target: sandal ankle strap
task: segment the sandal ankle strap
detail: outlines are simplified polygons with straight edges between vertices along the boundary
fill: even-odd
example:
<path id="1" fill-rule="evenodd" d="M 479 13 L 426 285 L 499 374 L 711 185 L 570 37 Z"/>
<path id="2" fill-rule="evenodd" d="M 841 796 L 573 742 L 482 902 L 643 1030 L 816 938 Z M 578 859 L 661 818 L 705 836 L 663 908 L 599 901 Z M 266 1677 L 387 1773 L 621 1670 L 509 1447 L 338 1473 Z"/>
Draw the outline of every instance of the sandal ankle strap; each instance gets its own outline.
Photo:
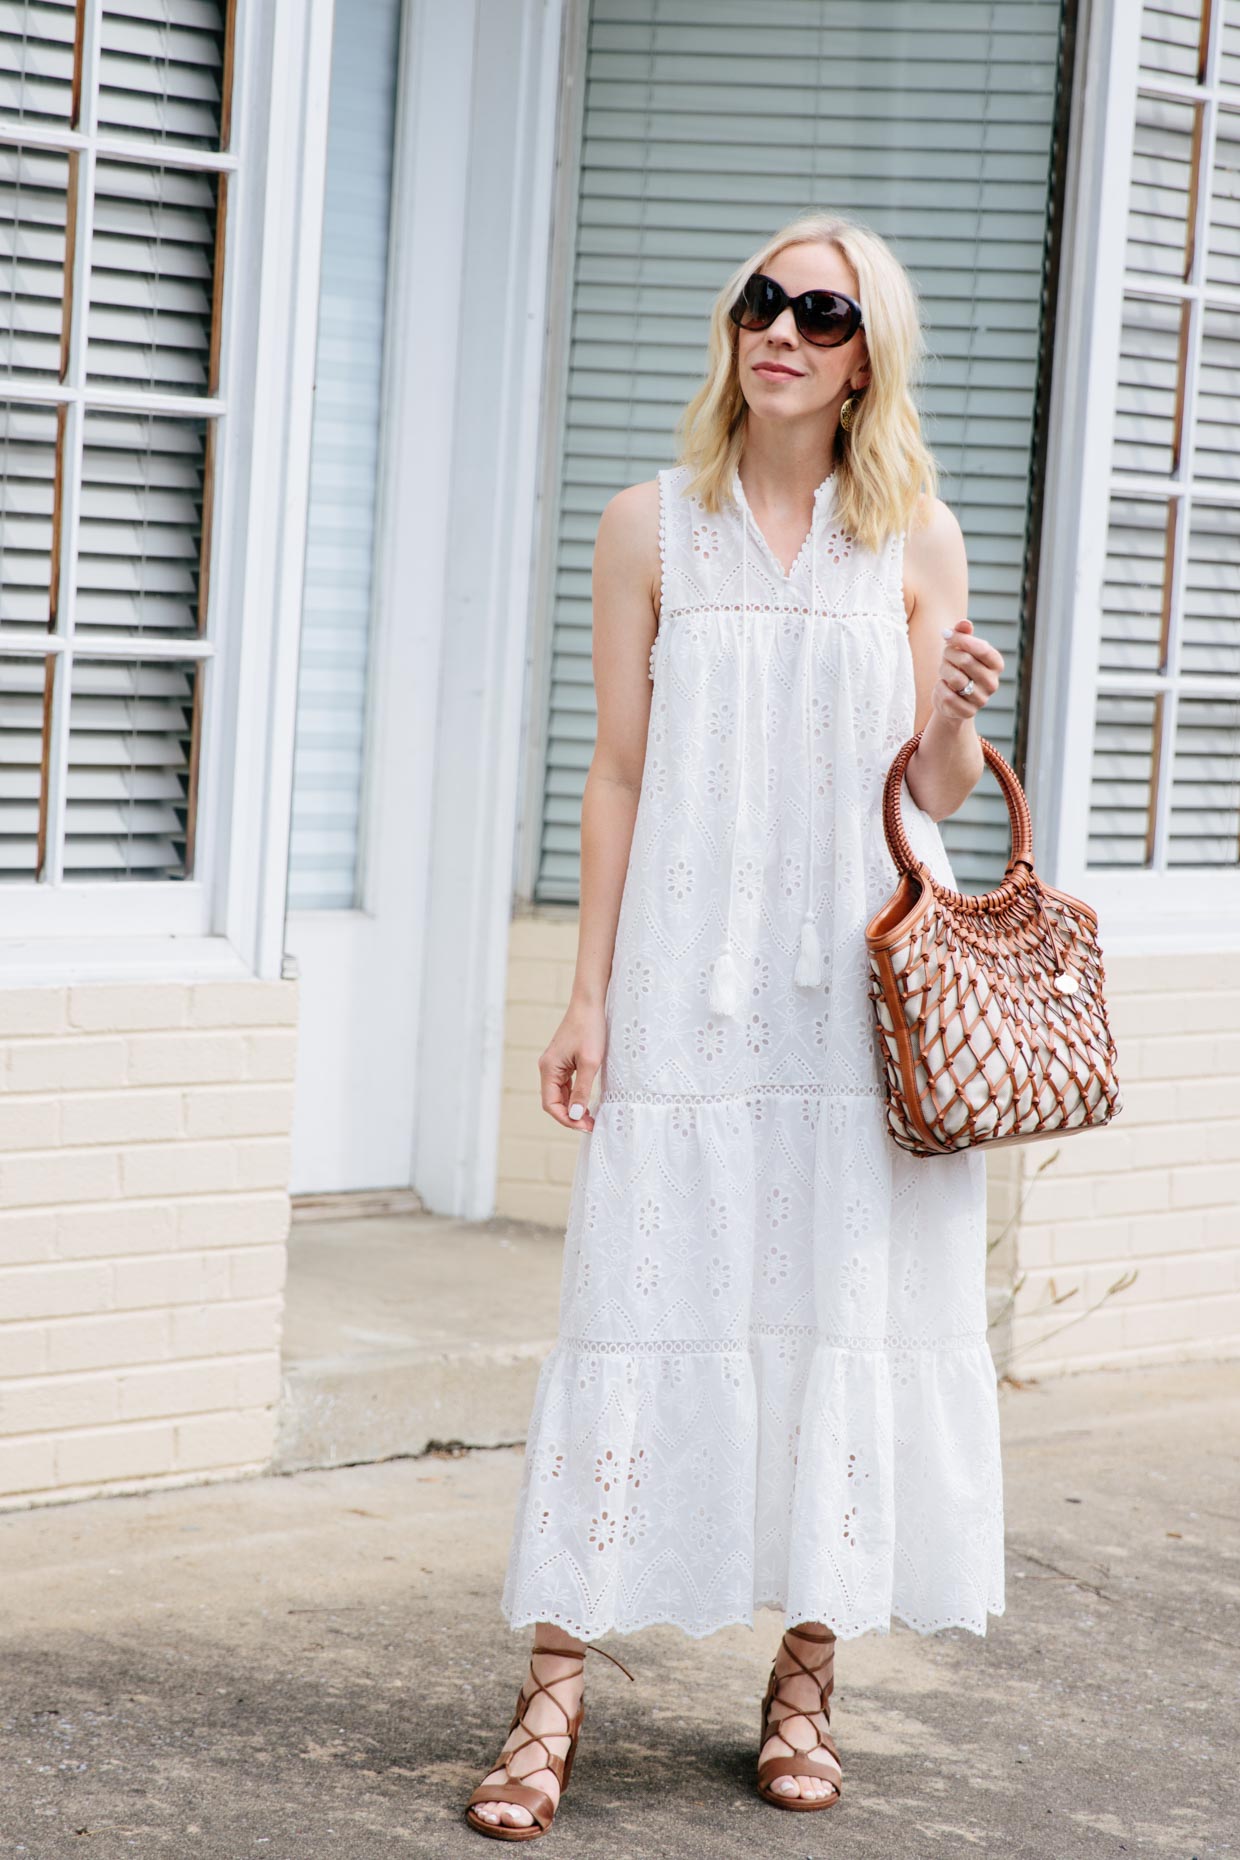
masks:
<path id="1" fill-rule="evenodd" d="M 564 1657 L 575 1657 L 584 1660 L 584 1654 L 589 1651 L 597 1651 L 627 1674 L 630 1680 L 634 1680 L 634 1676 L 622 1662 L 604 1648 L 594 1643 L 585 1643 L 581 1649 L 563 1649 L 536 1644 L 531 1647 L 531 1654 L 541 1652 L 555 1654 Z"/>
<path id="2" fill-rule="evenodd" d="M 834 1688 L 834 1651 L 835 1635 L 806 1637 L 827 1646 L 828 1650 L 822 1661 L 814 1666 L 807 1665 L 794 1645 L 789 1645 L 786 1632 L 781 1647 L 798 1671 L 777 1674 L 773 1663 L 769 1683 L 770 1701 L 781 1694 L 781 1689 L 785 1681 L 803 1675 L 810 1678 L 819 1689 L 822 1700 L 820 1708 L 829 1716 L 829 1708 L 826 1702 Z"/>

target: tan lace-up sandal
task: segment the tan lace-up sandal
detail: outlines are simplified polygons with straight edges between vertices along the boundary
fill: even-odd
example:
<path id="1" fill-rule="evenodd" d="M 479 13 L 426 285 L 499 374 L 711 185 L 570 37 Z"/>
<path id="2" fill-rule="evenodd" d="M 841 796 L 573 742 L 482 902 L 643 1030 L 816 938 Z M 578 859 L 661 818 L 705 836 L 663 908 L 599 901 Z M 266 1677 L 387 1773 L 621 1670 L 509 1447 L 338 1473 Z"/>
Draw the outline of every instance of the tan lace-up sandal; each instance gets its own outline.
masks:
<path id="1" fill-rule="evenodd" d="M 816 1742 L 806 1750 L 798 1751 L 777 1728 L 789 1717 L 808 1716 L 809 1711 L 820 1710 L 830 1724 L 829 1696 L 833 1689 L 834 1634 L 796 1629 L 784 1632 L 783 1647 L 800 1670 L 814 1680 L 821 1690 L 819 1707 L 798 1708 L 780 1695 L 780 1686 L 795 1673 L 776 1675 L 773 1664 L 762 1705 L 760 1751 L 772 1735 L 781 1738 L 792 1755 L 768 1757 L 758 1763 L 757 1785 L 760 1796 L 780 1807 L 795 1810 L 821 1810 L 835 1805 L 840 1798 L 842 1776 L 837 1745 L 829 1731 L 824 1735 L 814 1726 Z M 770 1784 L 775 1778 L 784 1775 L 815 1779 L 827 1783 L 834 1792 L 817 1798 L 771 1790 Z M 829 1649 L 824 1661 L 813 1669 L 804 1664 L 794 1646 L 788 1645 L 788 1632 L 794 1633 L 797 1639 L 827 1645 Z M 818 1748 L 826 1751 L 834 1763 L 836 1775 L 825 1765 L 808 1760 Z M 775 1701 L 786 1708 L 774 1721 L 769 1715 Z"/>
<path id="2" fill-rule="evenodd" d="M 600 1651 L 631 1679 L 635 1678 L 619 1659 L 590 1642 L 581 1651 L 534 1645 L 531 1649 L 530 1675 L 535 1679 L 533 1689 L 526 1694 L 523 1683 L 506 1737 L 524 1720 L 529 1703 L 540 1691 L 547 1694 L 564 1718 L 564 1729 L 530 1735 L 506 1752 L 493 1768 L 501 1767 L 511 1776 L 511 1759 L 531 1744 L 539 1744 L 547 1759 L 545 1764 L 532 1765 L 531 1769 L 551 1769 L 560 1788 L 556 1803 L 546 1791 L 513 1778 L 510 1782 L 482 1783 L 474 1789 L 466 1805 L 466 1818 L 477 1831 L 499 1839 L 522 1840 L 539 1837 L 550 1829 L 559 1802 L 568 1786 L 584 1712 L 584 1693 L 571 1719 L 564 1705 L 533 1671 L 533 1657 L 542 1652 L 566 1659 L 575 1658 L 584 1663 L 584 1651 Z M 474 1805 L 487 1802 L 509 1802 L 527 1808 L 535 1819 L 529 1827 L 489 1822 L 473 1814 Z M 563 1757 L 551 1750 L 545 1738 L 567 1735 L 570 1741 Z M 575 1675 L 570 1672 L 558 1675 L 551 1685 Z"/>

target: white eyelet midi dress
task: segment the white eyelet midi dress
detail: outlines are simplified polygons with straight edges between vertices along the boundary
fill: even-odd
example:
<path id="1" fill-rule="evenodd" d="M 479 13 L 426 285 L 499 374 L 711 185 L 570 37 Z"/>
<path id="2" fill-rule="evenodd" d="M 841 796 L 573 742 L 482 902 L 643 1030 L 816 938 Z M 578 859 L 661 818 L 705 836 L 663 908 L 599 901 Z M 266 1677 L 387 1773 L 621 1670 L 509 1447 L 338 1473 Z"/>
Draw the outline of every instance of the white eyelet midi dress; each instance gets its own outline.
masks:
<path id="1" fill-rule="evenodd" d="M 897 883 L 881 823 L 881 789 L 894 752 L 914 731 L 915 686 L 902 591 L 903 536 L 876 552 L 861 547 L 834 519 L 834 475 L 817 487 L 811 531 L 787 574 L 758 529 L 736 473 L 730 501 L 716 514 L 688 495 L 685 465 L 658 472 L 662 591 L 643 777 L 605 1001 L 607 1040 L 594 1128 L 579 1135 L 564 1248 L 557 1341 L 539 1369 L 500 1610 L 513 1628 L 546 1619 L 584 1640 L 666 1622 L 698 1638 L 775 1605 L 790 1622 L 823 1621 L 843 1640 L 902 1621 L 922 1633 L 957 1625 L 980 1634 L 1004 1608 L 1003 1512 L 997 1382 L 987 1334 L 984 1158 L 975 1150 L 922 1160 L 899 1149 L 887 1131 L 881 1065 L 868 994 L 864 926 Z M 941 882 L 956 885 L 938 827 L 904 783 L 901 814 L 914 849 Z"/>

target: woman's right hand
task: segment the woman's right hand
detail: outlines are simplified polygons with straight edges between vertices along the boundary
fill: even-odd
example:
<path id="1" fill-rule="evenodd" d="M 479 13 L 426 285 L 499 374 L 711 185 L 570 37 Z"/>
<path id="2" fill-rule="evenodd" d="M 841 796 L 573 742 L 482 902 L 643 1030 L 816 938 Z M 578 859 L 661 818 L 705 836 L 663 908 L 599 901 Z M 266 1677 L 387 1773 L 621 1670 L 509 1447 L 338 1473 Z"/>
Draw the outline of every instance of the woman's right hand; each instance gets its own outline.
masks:
<path id="1" fill-rule="evenodd" d="M 606 1025 L 603 1005 L 592 1007 L 571 1004 L 538 1062 L 543 1109 L 559 1123 L 572 1130 L 593 1130 L 594 1120 L 589 1109 L 589 1096 L 605 1053 Z M 574 1103 L 583 1106 L 582 1115 L 570 1118 L 569 1109 Z"/>

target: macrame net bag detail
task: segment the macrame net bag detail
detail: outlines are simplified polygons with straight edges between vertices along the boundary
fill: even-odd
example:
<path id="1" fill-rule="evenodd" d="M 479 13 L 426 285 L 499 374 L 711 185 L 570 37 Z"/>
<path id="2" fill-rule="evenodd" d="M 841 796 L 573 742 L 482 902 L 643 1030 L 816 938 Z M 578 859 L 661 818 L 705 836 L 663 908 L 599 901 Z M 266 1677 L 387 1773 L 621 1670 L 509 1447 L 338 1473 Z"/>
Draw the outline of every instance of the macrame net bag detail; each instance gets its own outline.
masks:
<path id="1" fill-rule="evenodd" d="M 896 890 L 866 926 L 870 994 L 886 1081 L 888 1126 L 895 1143 L 916 1156 L 938 1155 L 977 1145 L 1026 1141 L 1104 1126 L 1123 1108 L 1103 991 L 1105 978 L 1095 912 L 1081 900 L 1042 884 L 1033 869 L 1031 816 L 1023 789 L 1010 765 L 988 741 L 980 739 L 985 759 L 1003 788 L 1012 830 L 1012 852 L 999 888 L 974 897 L 937 883 L 907 839 L 899 811 L 904 771 L 920 740 L 920 732 L 903 744 L 890 765 L 883 793 L 883 824 L 888 846 L 900 874 Z"/>

